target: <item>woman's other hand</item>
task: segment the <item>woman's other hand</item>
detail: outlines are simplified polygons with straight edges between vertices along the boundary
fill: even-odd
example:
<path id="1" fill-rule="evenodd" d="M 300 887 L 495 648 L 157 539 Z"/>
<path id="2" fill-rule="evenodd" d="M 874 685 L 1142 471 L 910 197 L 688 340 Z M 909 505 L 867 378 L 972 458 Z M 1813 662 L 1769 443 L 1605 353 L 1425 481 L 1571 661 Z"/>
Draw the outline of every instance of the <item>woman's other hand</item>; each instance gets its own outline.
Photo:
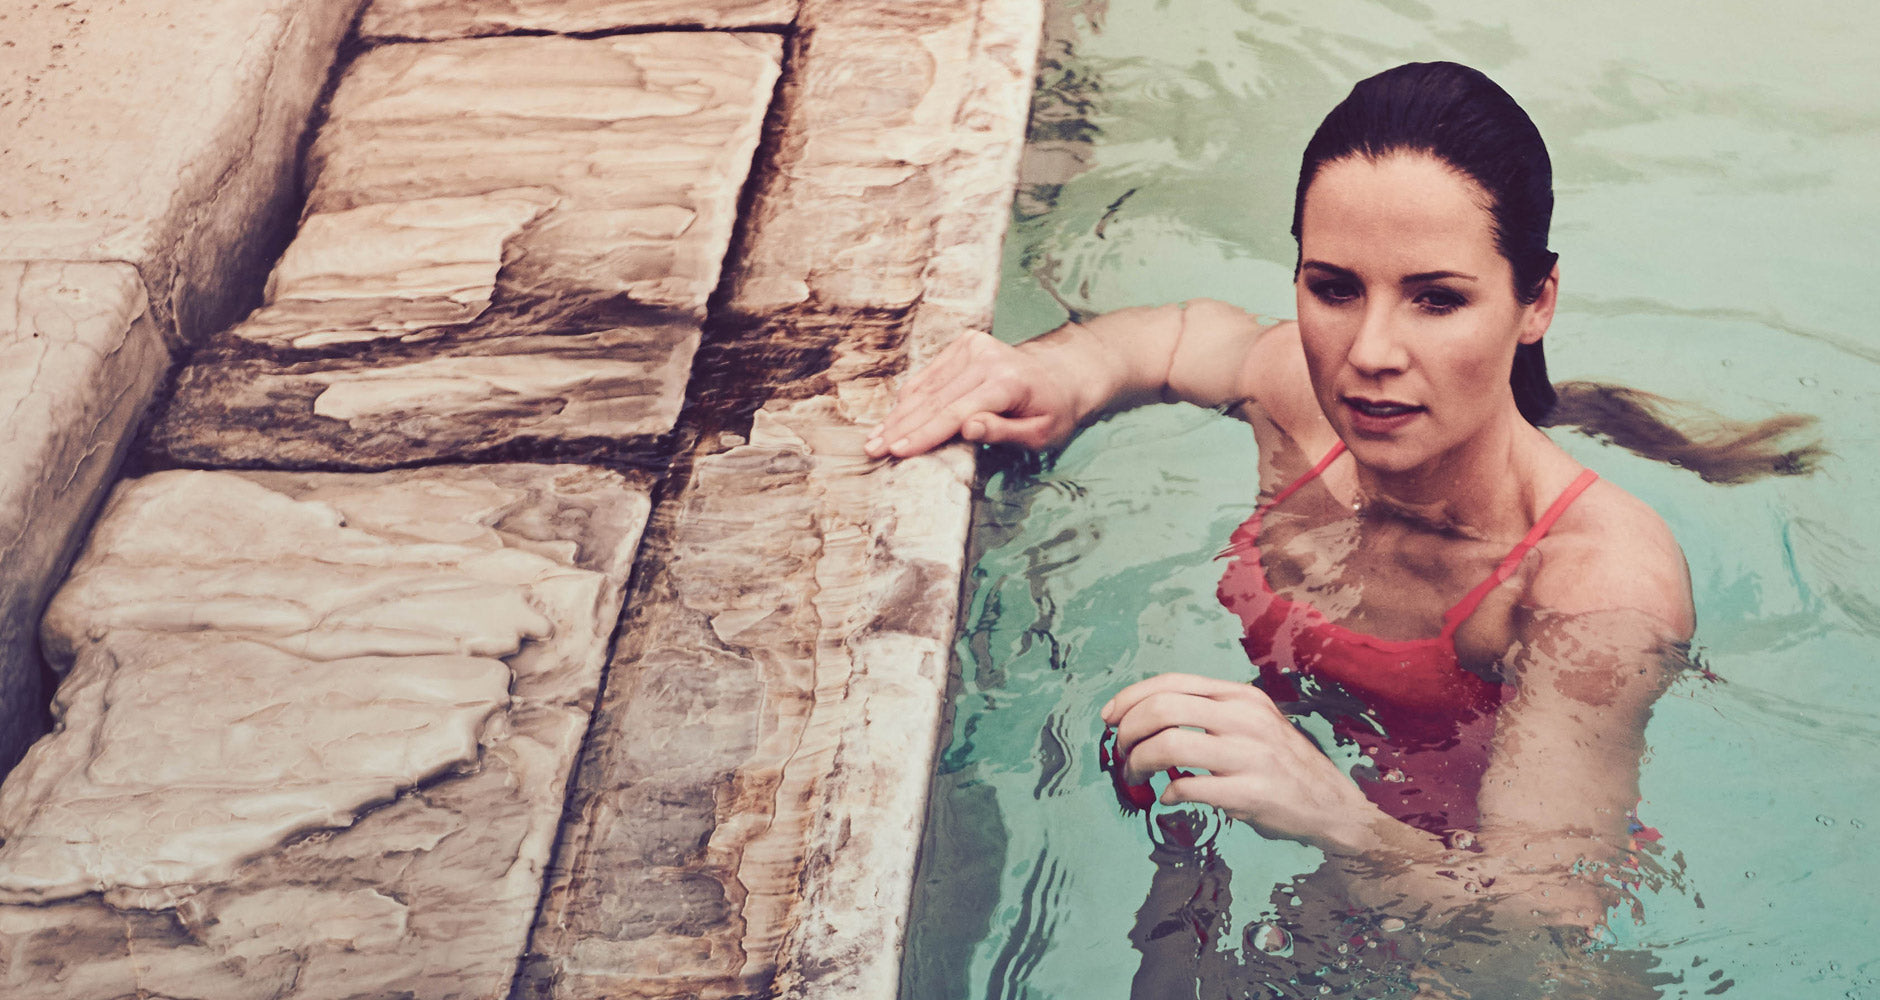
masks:
<path id="1" fill-rule="evenodd" d="M 1251 685 L 1174 672 L 1131 684 L 1102 708 L 1103 721 L 1118 728 L 1117 747 L 1129 784 L 1145 784 L 1154 773 L 1169 768 L 1210 772 L 1172 780 L 1161 795 L 1163 805 L 1192 802 L 1214 805 L 1267 837 L 1299 841 L 1332 852 L 1360 852 L 1372 846 L 1374 823 L 1383 816 L 1350 778 L 1291 723 L 1266 694 Z"/>
<path id="2" fill-rule="evenodd" d="M 1074 433 L 1083 415 L 1073 392 L 1074 376 L 1035 351 L 1021 350 L 982 332 L 969 332 L 945 348 L 933 362 L 910 378 L 902 388 L 893 411 L 864 444 L 869 457 L 906 457 L 929 451 L 957 435 L 972 443 L 1015 443 L 1035 450 L 1063 443 Z"/>

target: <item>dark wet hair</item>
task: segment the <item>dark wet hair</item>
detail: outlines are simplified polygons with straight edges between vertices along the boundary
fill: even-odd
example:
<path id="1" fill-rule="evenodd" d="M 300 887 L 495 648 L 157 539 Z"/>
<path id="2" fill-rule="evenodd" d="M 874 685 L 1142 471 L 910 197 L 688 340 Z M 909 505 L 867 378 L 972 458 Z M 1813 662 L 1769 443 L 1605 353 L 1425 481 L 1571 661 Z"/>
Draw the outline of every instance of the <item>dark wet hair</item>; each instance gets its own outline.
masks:
<path id="1" fill-rule="evenodd" d="M 1539 131 L 1516 101 L 1482 72 L 1451 62 L 1407 63 L 1361 81 L 1324 119 L 1304 149 L 1290 231 L 1299 241 L 1306 193 L 1324 165 L 1354 157 L 1376 160 L 1401 152 L 1430 155 L 1476 183 L 1487 196 L 1496 248 L 1512 268 L 1515 297 L 1525 305 L 1536 301 L 1559 258 L 1547 246 L 1553 203 L 1551 161 Z M 1813 426 L 1814 418 L 1788 414 L 1760 422 L 1740 422 L 1633 389 L 1587 382 L 1552 383 L 1547 375 L 1541 342 L 1517 345 L 1510 377 L 1515 402 L 1523 417 L 1536 426 L 1569 425 L 1652 458 L 1684 466 L 1713 482 L 1742 482 L 1768 475 L 1806 473 L 1825 452 L 1816 439 L 1785 446 L 1790 434 Z M 1677 425 L 1704 425 L 1688 433 Z"/>

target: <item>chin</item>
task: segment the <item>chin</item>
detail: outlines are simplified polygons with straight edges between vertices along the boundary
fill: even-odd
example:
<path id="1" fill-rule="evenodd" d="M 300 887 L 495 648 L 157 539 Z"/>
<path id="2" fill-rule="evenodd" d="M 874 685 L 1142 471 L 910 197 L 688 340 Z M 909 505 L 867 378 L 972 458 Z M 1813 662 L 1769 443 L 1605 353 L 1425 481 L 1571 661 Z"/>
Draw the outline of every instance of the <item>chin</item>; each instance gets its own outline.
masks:
<path id="1" fill-rule="evenodd" d="M 1357 463 L 1374 472 L 1394 475 L 1409 473 L 1430 465 L 1438 458 L 1440 453 L 1431 449 L 1423 440 L 1407 440 L 1400 437 L 1380 437 L 1361 434 L 1349 428 L 1338 428 L 1340 435 Z"/>

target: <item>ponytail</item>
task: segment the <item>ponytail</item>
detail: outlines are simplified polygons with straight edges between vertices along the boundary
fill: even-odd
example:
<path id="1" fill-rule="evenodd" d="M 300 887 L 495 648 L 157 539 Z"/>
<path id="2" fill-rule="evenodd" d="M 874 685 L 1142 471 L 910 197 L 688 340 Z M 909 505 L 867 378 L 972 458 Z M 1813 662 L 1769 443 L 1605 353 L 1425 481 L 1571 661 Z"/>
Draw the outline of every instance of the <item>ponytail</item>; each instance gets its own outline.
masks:
<path id="1" fill-rule="evenodd" d="M 1621 386 L 1571 380 L 1549 387 L 1557 401 L 1538 426 L 1572 427 L 1584 434 L 1622 447 L 1647 458 L 1686 468 L 1706 481 L 1719 484 L 1741 484 L 1772 476 L 1806 475 L 1813 472 L 1827 452 L 1814 430 L 1817 420 L 1812 415 L 1784 414 L 1758 421 L 1735 421 L 1696 405 Z"/>

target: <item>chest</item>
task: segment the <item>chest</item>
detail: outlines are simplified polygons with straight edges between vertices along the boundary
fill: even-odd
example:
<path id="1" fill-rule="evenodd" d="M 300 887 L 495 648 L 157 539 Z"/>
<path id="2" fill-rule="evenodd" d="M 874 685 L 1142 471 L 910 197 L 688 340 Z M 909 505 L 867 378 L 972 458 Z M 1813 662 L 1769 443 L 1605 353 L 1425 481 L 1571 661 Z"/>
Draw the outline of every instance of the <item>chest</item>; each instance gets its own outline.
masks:
<path id="1" fill-rule="evenodd" d="M 1451 634 L 1457 659 L 1466 668 L 1487 677 L 1512 643 L 1516 584 L 1497 588 L 1490 582 L 1510 547 L 1493 541 L 1470 538 L 1384 514 L 1352 512 L 1320 488 L 1291 497 L 1284 508 L 1267 510 L 1257 521 L 1257 562 L 1244 569 L 1259 573 L 1267 591 L 1283 601 L 1311 607 L 1319 617 L 1351 632 L 1388 641 L 1424 641 L 1442 638 L 1452 617 L 1458 620 Z"/>

